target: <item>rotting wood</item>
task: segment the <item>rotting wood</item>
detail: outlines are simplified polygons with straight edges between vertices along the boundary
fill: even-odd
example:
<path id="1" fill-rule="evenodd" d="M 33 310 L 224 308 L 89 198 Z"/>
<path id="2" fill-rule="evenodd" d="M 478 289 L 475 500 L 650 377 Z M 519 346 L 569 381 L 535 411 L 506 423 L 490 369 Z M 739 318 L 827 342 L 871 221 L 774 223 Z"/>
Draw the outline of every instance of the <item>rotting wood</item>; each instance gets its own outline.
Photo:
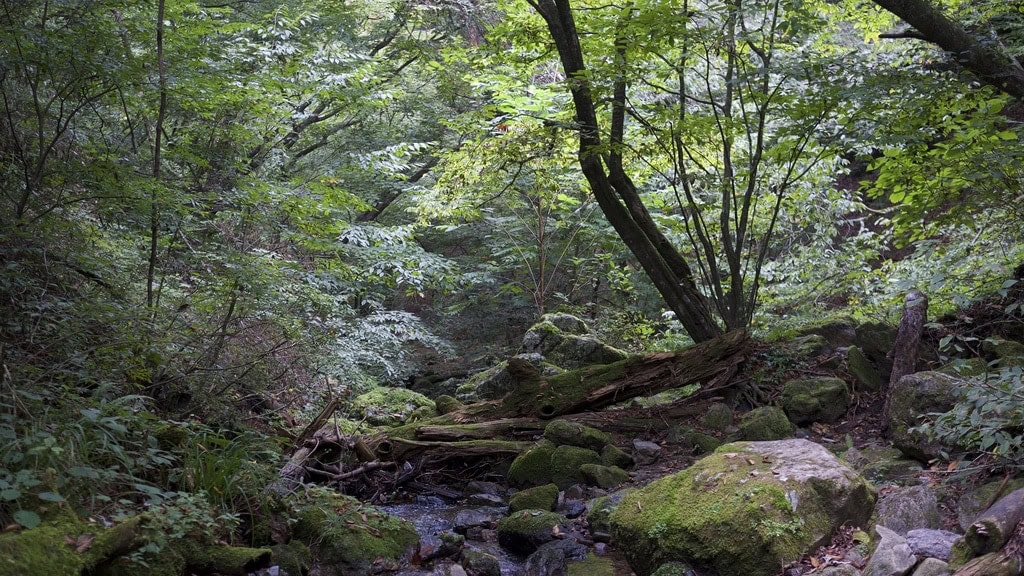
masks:
<path id="1" fill-rule="evenodd" d="M 1000 550 L 1010 539 L 1017 527 L 1024 519 L 1024 489 L 1017 489 L 999 500 L 978 517 L 967 530 L 964 537 L 966 543 L 977 555 L 981 555 Z"/>
<path id="2" fill-rule="evenodd" d="M 893 365 L 883 407 L 882 421 L 884 426 L 888 427 L 891 394 L 895 385 L 902 377 L 915 372 L 918 360 L 920 343 L 924 324 L 927 317 L 928 299 L 921 291 L 913 290 L 906 295 L 901 321 L 899 326 L 895 343 L 890 355 L 893 361 Z"/>

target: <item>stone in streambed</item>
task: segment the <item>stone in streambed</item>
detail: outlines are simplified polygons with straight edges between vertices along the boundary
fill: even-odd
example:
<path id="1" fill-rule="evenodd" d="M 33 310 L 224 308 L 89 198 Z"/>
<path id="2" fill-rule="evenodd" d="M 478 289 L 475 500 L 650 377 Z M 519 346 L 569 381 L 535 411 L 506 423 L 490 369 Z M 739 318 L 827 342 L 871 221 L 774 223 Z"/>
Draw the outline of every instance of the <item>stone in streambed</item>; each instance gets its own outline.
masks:
<path id="1" fill-rule="evenodd" d="M 553 511 L 558 502 L 559 490 L 557 485 L 553 484 L 548 484 L 541 486 L 525 489 L 512 495 L 509 500 L 509 506 L 510 512 L 515 512 L 527 509 Z"/>
<path id="2" fill-rule="evenodd" d="M 564 527 L 567 521 L 562 515 L 540 510 L 522 510 L 498 521 L 497 529 L 498 542 L 507 549 L 518 554 L 527 555 L 532 553 L 540 546 L 555 539 L 555 533 L 567 531 Z"/>

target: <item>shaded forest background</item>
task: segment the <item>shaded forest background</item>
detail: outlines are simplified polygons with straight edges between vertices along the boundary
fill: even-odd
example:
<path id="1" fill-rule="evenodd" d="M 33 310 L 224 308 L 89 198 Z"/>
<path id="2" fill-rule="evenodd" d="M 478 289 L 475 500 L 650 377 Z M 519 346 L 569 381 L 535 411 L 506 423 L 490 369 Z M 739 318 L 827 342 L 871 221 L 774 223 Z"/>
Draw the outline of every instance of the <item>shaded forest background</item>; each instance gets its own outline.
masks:
<path id="1" fill-rule="evenodd" d="M 782 337 L 801 325 L 840 316 L 894 322 L 907 290 L 925 291 L 936 317 L 1015 284 L 1012 270 L 1024 260 L 1021 58 L 1024 54 L 1024 11 L 996 0 L 635 2 L 577 7 L 574 34 L 561 36 L 554 2 L 254 1 L 240 2 L 0 1 L 0 522 L 34 527 L 49 504 L 68 500 L 116 517 L 195 494 L 209 506 L 202 521 L 229 525 L 254 506 L 281 464 L 280 445 L 328 402 L 426 377 L 466 375 L 516 353 L 522 332 L 546 311 L 564 311 L 585 318 L 604 340 L 633 352 L 677 349 L 717 330 L 748 328 L 760 338 Z M 689 297 L 708 315 L 699 333 L 666 287 L 690 283 Z M 185 427 L 190 436 L 172 452 L 157 445 L 153 431 L 170 421 Z M 934 26 L 898 20 L 907 5 L 940 15 Z M 602 201 L 601 180 L 586 162 L 599 157 L 609 186 Z M 580 86 L 588 87 L 593 127 L 581 114 Z M 944 346 L 979 347 L 969 336 L 952 335 Z"/>

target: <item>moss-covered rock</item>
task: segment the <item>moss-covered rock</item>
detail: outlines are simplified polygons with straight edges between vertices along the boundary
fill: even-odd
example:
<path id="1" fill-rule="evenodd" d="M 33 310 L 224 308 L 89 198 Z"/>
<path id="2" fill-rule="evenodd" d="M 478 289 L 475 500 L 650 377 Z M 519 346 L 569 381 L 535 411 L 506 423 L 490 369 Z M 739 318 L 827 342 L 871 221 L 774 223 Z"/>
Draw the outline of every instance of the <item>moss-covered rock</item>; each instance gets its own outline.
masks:
<path id="1" fill-rule="evenodd" d="M 817 334 L 809 334 L 794 338 L 786 344 L 786 347 L 793 356 L 800 358 L 808 358 L 832 353 L 832 347 L 826 338 Z"/>
<path id="2" fill-rule="evenodd" d="M 296 512 L 297 521 L 294 527 L 294 537 L 312 548 L 321 573 L 325 575 L 364 576 L 372 573 L 382 566 L 396 566 L 410 557 L 419 541 L 419 537 L 413 525 L 405 520 L 388 515 L 353 498 L 318 490 L 313 492 L 310 500 L 298 504 Z"/>
<path id="3" fill-rule="evenodd" d="M 984 342 L 983 348 L 986 353 L 994 357 L 997 361 L 996 366 L 1000 368 L 1014 366 L 1024 366 L 1024 343 L 1011 340 L 995 339 L 989 339 Z"/>
<path id="4" fill-rule="evenodd" d="M 606 489 L 613 488 L 622 484 L 629 480 L 629 474 L 624 470 L 620 468 L 612 466 L 605 466 L 598 464 L 585 464 L 580 467 L 580 472 L 587 484 Z"/>
<path id="5" fill-rule="evenodd" d="M 663 563 L 677 561 L 691 562 L 724 574 L 766 576 L 774 574 L 781 563 L 799 558 L 805 552 L 829 540 L 835 529 L 845 523 L 861 525 L 869 519 L 875 498 L 869 483 L 821 446 L 802 439 L 769 442 L 744 442 L 727 444 L 684 471 L 656 481 L 627 495 L 611 515 L 612 537 L 637 573 L 646 576 Z"/>
<path id="6" fill-rule="evenodd" d="M 1024 478 L 1016 478 L 1006 481 L 998 480 L 968 489 L 958 500 L 956 510 L 959 525 L 965 532 L 970 526 L 989 506 L 1000 498 L 1014 491 L 1024 487 Z"/>
<path id="7" fill-rule="evenodd" d="M 622 468 L 626 468 L 633 464 L 632 456 L 623 450 L 612 444 L 607 444 L 601 451 L 601 463 L 606 466 L 616 466 Z"/>
<path id="8" fill-rule="evenodd" d="M 554 528 L 561 526 L 560 531 L 566 531 L 567 519 L 561 515 L 551 512 L 539 510 L 520 510 L 497 522 L 497 530 L 498 542 L 507 549 L 518 554 L 527 555 L 533 552 L 541 545 L 555 539 Z"/>
<path id="9" fill-rule="evenodd" d="M 613 511 L 619 506 L 626 495 L 634 490 L 632 489 L 626 489 L 593 499 L 587 503 L 587 520 L 592 534 L 602 533 L 606 534 L 610 532 L 610 517 Z"/>
<path id="10" fill-rule="evenodd" d="M 395 426 L 408 420 L 411 414 L 418 409 L 424 407 L 434 410 L 434 401 L 419 393 L 403 388 L 378 387 L 357 397 L 352 401 L 351 408 L 354 414 L 365 418 L 368 423 L 377 426 Z"/>
<path id="11" fill-rule="evenodd" d="M 605 556 L 598 556 L 590 552 L 585 560 L 568 563 L 566 572 L 567 576 L 616 576 L 618 573 L 612 560 Z"/>
<path id="12" fill-rule="evenodd" d="M 300 575 L 308 573 L 312 565 L 312 554 L 308 546 L 301 542 L 296 540 L 286 544 L 280 544 L 276 545 L 271 548 L 273 555 L 273 562 L 281 568 L 289 575 L 293 574 Z"/>
<path id="13" fill-rule="evenodd" d="M 546 485 L 525 489 L 512 495 L 509 499 L 509 509 L 512 513 L 522 510 L 529 509 L 549 511 L 553 511 L 557 504 L 559 493 L 558 485 L 553 484 Z"/>
<path id="14" fill-rule="evenodd" d="M 853 376 L 857 389 L 862 391 L 871 392 L 875 392 L 882 389 L 885 384 L 879 372 L 858 346 L 851 346 L 847 352 L 847 368 L 851 376 Z"/>
<path id="15" fill-rule="evenodd" d="M 563 445 L 556 447 L 552 454 L 549 467 L 551 472 L 551 481 L 557 485 L 560 489 L 564 489 L 574 484 L 585 482 L 585 477 L 581 471 L 581 467 L 586 464 L 598 464 L 602 461 L 600 455 L 595 451 L 580 447 Z"/>
<path id="16" fill-rule="evenodd" d="M 920 425 L 920 417 L 933 413 L 941 413 L 949 411 L 954 405 L 959 397 L 959 391 L 966 384 L 962 379 L 938 372 L 919 372 L 902 377 L 890 390 L 888 426 L 894 446 L 910 457 L 924 461 L 937 457 L 945 447 L 936 441 L 929 440 L 925 435 L 918 432 L 912 432 L 911 428 Z"/>
<path id="17" fill-rule="evenodd" d="M 707 410 L 701 419 L 701 424 L 705 427 L 717 431 L 723 431 L 733 424 L 734 416 L 733 410 L 727 405 L 719 401 L 708 406 Z"/>
<path id="18" fill-rule="evenodd" d="M 704 454 L 713 452 L 722 445 L 722 441 L 715 437 L 698 431 L 691 430 L 685 433 L 682 437 L 681 442 L 683 446 L 689 449 L 694 454 Z"/>
<path id="19" fill-rule="evenodd" d="M 551 459 L 556 447 L 551 441 L 543 440 L 536 445 L 518 456 L 511 464 L 508 475 L 509 482 L 516 486 L 539 486 L 552 482 Z"/>
<path id="20" fill-rule="evenodd" d="M 971 378 L 987 374 L 989 370 L 988 364 L 983 358 L 970 358 L 968 359 L 955 359 L 940 367 L 937 371 L 942 373 L 964 378 Z"/>
<path id="21" fill-rule="evenodd" d="M 485 552 L 467 548 L 462 553 L 461 564 L 465 569 L 468 576 L 501 576 L 500 561 L 494 556 Z"/>
<path id="22" fill-rule="evenodd" d="M 878 367 L 884 379 L 887 379 L 892 367 L 892 361 L 888 357 L 889 352 L 894 348 L 897 332 L 897 328 L 888 324 L 875 322 L 868 322 L 857 326 L 854 343 L 874 365 Z"/>
<path id="23" fill-rule="evenodd" d="M 782 392 L 782 405 L 791 421 L 799 425 L 814 422 L 832 423 L 844 416 L 849 404 L 850 396 L 845 382 L 839 378 L 829 377 L 811 377 L 785 382 Z"/>
<path id="24" fill-rule="evenodd" d="M 601 452 L 605 446 L 610 444 L 612 440 L 610 435 L 598 429 L 564 420 L 551 420 L 544 429 L 544 438 L 557 445 L 567 445 L 587 448 L 596 452 Z"/>
<path id="25" fill-rule="evenodd" d="M 853 344 L 856 338 L 856 323 L 852 318 L 846 317 L 834 318 L 802 326 L 796 332 L 797 335 L 802 335 L 815 334 L 823 336 L 833 348 L 843 347 L 847 347 Z"/>
<path id="26" fill-rule="evenodd" d="M 782 409 L 774 406 L 765 406 L 754 409 L 743 415 L 739 423 L 740 432 L 743 439 L 754 441 L 777 440 L 788 437 L 792 434 L 793 426 Z"/>
<path id="27" fill-rule="evenodd" d="M 144 530 L 148 519 L 144 517 L 136 517 L 109 529 L 99 529 L 95 526 L 86 524 L 69 512 L 59 515 L 52 521 L 31 529 L 0 535 L 0 574 L 13 576 L 19 575 L 80 576 L 83 572 L 109 560 L 116 560 L 120 555 L 116 551 L 126 547 L 124 554 L 132 550 L 131 541 L 137 538 L 140 531 Z M 91 539 L 89 546 L 81 553 L 77 552 L 75 546 L 67 544 L 66 537 L 76 543 L 82 538 Z M 184 568 L 184 559 L 179 560 L 176 573 L 166 572 L 158 576 L 178 576 Z"/>
<path id="28" fill-rule="evenodd" d="M 902 485 L 911 485 L 919 483 L 919 477 L 923 469 L 920 463 L 915 460 L 906 458 L 900 450 L 889 446 L 869 446 L 862 448 L 850 448 L 843 454 L 843 459 L 873 484 L 892 483 Z"/>
<path id="29" fill-rule="evenodd" d="M 566 315 L 544 315 L 540 321 L 528 330 L 523 339 L 523 350 L 528 353 L 539 353 L 550 362 L 563 368 L 571 369 L 598 364 L 609 364 L 626 358 L 628 354 L 623 351 L 607 345 L 589 335 L 589 330 L 582 331 L 578 328 L 586 325 L 577 318 Z"/>
<path id="30" fill-rule="evenodd" d="M 442 395 L 435 399 L 435 408 L 438 414 L 444 415 L 454 412 L 464 407 L 463 403 L 454 397 L 446 395 Z"/>

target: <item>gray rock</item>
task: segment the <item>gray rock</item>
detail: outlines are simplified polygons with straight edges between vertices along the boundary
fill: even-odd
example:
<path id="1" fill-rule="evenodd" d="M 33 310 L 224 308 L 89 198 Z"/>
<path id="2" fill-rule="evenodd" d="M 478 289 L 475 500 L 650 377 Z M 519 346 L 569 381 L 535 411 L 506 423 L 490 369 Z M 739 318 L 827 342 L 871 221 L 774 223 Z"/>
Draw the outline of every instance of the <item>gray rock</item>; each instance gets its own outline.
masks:
<path id="1" fill-rule="evenodd" d="M 924 461 L 937 457 L 945 447 L 936 441 L 932 441 L 918 432 L 911 432 L 911 428 L 918 425 L 920 417 L 932 413 L 940 413 L 949 411 L 959 398 L 959 392 L 965 383 L 962 379 L 938 372 L 919 372 L 902 377 L 890 390 L 890 408 L 888 425 L 894 445 L 909 457 Z"/>
<path id="2" fill-rule="evenodd" d="M 905 538 L 883 526 L 876 526 L 875 531 L 881 538 L 864 571 L 862 576 L 903 576 L 909 573 L 917 561 Z"/>
<path id="3" fill-rule="evenodd" d="M 524 576 L 562 576 L 566 574 L 568 562 L 586 559 L 589 550 L 586 546 L 570 540 L 560 540 L 543 544 L 527 558 L 524 567 Z"/>
<path id="4" fill-rule="evenodd" d="M 947 562 L 950 557 L 950 551 L 953 545 L 961 536 L 952 532 L 934 529 L 916 529 L 909 531 L 906 535 L 907 542 L 916 555 L 925 557 L 938 559 Z"/>
<path id="5" fill-rule="evenodd" d="M 468 483 L 465 490 L 467 494 L 484 494 L 503 495 L 506 493 L 506 489 L 498 483 L 485 481 L 473 480 Z"/>
<path id="6" fill-rule="evenodd" d="M 895 448 L 883 446 L 868 446 L 861 449 L 851 448 L 843 455 L 843 459 L 850 463 L 854 468 L 874 484 L 891 483 L 902 485 L 917 485 L 922 468 L 921 464 L 915 460 L 905 458 L 902 452 Z"/>
<path id="7" fill-rule="evenodd" d="M 457 512 L 454 521 L 454 531 L 464 535 L 469 528 L 478 527 L 489 526 L 493 525 L 497 518 L 497 514 L 494 512 L 475 509 L 467 509 Z"/>
<path id="8" fill-rule="evenodd" d="M 786 382 L 782 391 L 782 401 L 783 407 L 792 422 L 798 425 L 814 422 L 833 423 L 845 415 L 850 397 L 846 384 L 842 379 L 831 377 L 807 377 Z"/>
<path id="9" fill-rule="evenodd" d="M 490 554 L 476 550 L 470 549 L 464 549 L 462 555 L 461 564 L 465 569 L 469 576 L 501 576 L 500 562 L 497 558 Z"/>
<path id="10" fill-rule="evenodd" d="M 941 518 L 938 508 L 938 502 L 935 494 L 928 486 L 918 486 L 898 488 L 880 497 L 876 506 L 877 514 L 877 523 L 901 535 L 905 535 L 911 530 L 924 528 L 929 529 L 938 529 L 941 525 Z"/>
<path id="11" fill-rule="evenodd" d="M 860 576 L 860 572 L 856 568 L 849 564 L 839 564 L 841 565 L 827 567 L 822 570 L 820 574 L 822 576 Z"/>
<path id="12" fill-rule="evenodd" d="M 723 431 L 733 423 L 734 415 L 733 411 L 728 405 L 718 402 L 709 405 L 701 420 L 701 424 L 710 429 L 718 431 Z"/>
<path id="13" fill-rule="evenodd" d="M 660 458 L 662 450 L 660 446 L 653 442 L 635 439 L 633 441 L 633 460 L 638 465 L 645 465 L 650 464 L 656 461 Z"/>
<path id="14" fill-rule="evenodd" d="M 496 494 L 479 493 L 470 495 L 467 500 L 468 504 L 480 506 L 493 506 L 497 507 L 507 505 L 507 501 L 503 497 Z"/>
<path id="15" fill-rule="evenodd" d="M 933 558 L 925 558 L 917 567 L 912 576 L 950 576 L 952 573 L 950 568 L 946 562 Z"/>
<path id="16" fill-rule="evenodd" d="M 586 504 L 582 499 L 566 498 L 561 501 L 556 510 L 559 513 L 570 519 L 580 517 L 586 510 Z"/>
<path id="17" fill-rule="evenodd" d="M 468 576 L 466 571 L 461 565 L 457 564 L 452 564 L 448 569 L 448 576 Z"/>

